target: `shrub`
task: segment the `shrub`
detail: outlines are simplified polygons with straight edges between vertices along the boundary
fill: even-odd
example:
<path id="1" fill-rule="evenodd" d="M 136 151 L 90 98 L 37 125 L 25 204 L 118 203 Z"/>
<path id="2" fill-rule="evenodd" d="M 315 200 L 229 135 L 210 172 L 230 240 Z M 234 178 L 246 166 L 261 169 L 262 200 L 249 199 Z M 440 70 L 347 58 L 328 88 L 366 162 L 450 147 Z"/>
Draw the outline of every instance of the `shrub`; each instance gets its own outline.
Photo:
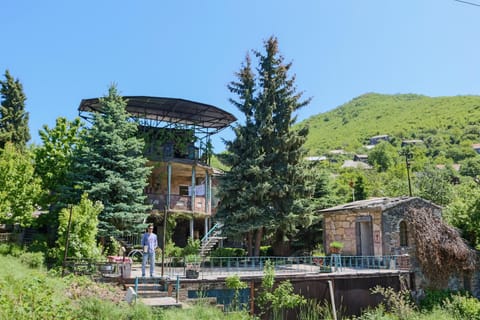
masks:
<path id="1" fill-rule="evenodd" d="M 411 319 L 411 318 L 415 311 L 414 306 L 410 299 L 409 293 L 406 290 L 396 291 L 391 287 L 385 288 L 378 285 L 371 290 L 372 294 L 380 294 L 385 298 L 384 304 L 387 310 L 397 316 L 401 320 Z"/>
<path id="2" fill-rule="evenodd" d="M 246 253 L 244 249 L 238 248 L 218 248 L 214 250 L 213 250 L 210 255 L 212 257 L 241 257 L 245 256 Z"/>
<path id="3" fill-rule="evenodd" d="M 271 246 L 261 246 L 260 249 L 260 256 L 273 256 L 273 248 L 272 250 Z"/>
<path id="4" fill-rule="evenodd" d="M 200 240 L 193 240 L 190 236 L 188 239 L 187 246 L 184 247 L 182 251 L 182 254 L 183 256 L 194 255 L 198 254 L 200 247 Z"/>
<path id="5" fill-rule="evenodd" d="M 452 296 L 456 293 L 450 290 L 427 290 L 426 289 L 424 298 L 419 301 L 419 306 L 422 310 L 426 310 L 430 311 L 434 309 L 436 307 L 443 304 L 445 300 L 452 297 Z"/>
<path id="6" fill-rule="evenodd" d="M 5 243 L 1 243 L 3 244 L 0 244 L 0 254 L 2 255 L 6 255 L 10 254 L 11 250 L 11 245 Z"/>
<path id="7" fill-rule="evenodd" d="M 26 265 L 31 268 L 38 268 L 44 265 L 44 254 L 41 252 L 25 252 L 21 254 L 20 254 L 19 258 L 22 264 Z"/>
<path id="8" fill-rule="evenodd" d="M 452 315 L 454 319 L 459 319 L 480 320 L 480 302 L 475 298 L 468 295 L 459 295 L 454 295 L 450 298 L 446 299 L 445 302 L 444 309 L 448 311 Z"/>

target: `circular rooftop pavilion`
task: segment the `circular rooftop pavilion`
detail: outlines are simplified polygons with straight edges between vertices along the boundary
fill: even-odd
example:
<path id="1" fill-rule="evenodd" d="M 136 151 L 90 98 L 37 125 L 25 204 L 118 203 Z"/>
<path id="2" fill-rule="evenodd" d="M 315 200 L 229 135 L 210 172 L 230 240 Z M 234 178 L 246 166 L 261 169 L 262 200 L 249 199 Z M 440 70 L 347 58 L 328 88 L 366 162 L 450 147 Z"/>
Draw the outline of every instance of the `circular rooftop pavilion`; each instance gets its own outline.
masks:
<path id="1" fill-rule="evenodd" d="M 126 111 L 134 118 L 140 120 L 142 126 L 159 127 L 167 127 L 173 125 L 180 125 L 191 126 L 204 133 L 213 134 L 227 127 L 233 122 L 237 120 L 232 114 L 214 106 L 206 104 L 183 99 L 174 98 L 143 96 L 126 96 L 122 97 L 127 101 Z M 99 98 L 82 99 L 78 109 L 81 117 L 87 119 L 91 118 L 87 113 L 102 112 L 102 105 Z"/>

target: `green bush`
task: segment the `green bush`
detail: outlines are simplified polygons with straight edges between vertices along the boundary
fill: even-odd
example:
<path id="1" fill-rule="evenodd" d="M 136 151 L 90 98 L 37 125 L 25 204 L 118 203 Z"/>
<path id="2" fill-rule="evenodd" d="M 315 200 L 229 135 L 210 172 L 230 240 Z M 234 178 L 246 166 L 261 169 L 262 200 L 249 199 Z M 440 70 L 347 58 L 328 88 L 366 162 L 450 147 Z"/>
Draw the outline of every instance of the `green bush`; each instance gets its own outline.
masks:
<path id="1" fill-rule="evenodd" d="M 443 304 L 445 300 L 452 297 L 456 292 L 449 290 L 426 290 L 425 293 L 425 297 L 419 302 L 419 306 L 421 310 L 428 310 L 428 311 L 432 310 L 436 307 Z"/>
<path id="2" fill-rule="evenodd" d="M 458 319 L 480 320 L 480 301 L 477 299 L 468 295 L 459 295 L 454 295 L 450 298 L 446 299 L 444 306 L 444 309 L 448 311 L 452 315 L 454 319 Z"/>
<path id="3" fill-rule="evenodd" d="M 198 254 L 200 247 L 200 240 L 194 240 L 190 237 L 189 237 L 187 242 L 187 246 L 183 248 L 182 253 L 183 256 L 193 255 Z"/>
<path id="4" fill-rule="evenodd" d="M 260 249 L 260 256 L 273 256 L 273 248 L 272 250 L 271 246 L 261 246 Z"/>
<path id="5" fill-rule="evenodd" d="M 11 250 L 11 245 L 9 244 L 3 243 L 1 244 L 0 245 L 0 254 L 2 255 L 6 255 L 10 254 Z"/>
<path id="6" fill-rule="evenodd" d="M 22 252 L 24 253 L 20 254 L 19 258 L 22 264 L 26 265 L 31 268 L 38 268 L 44 265 L 44 254 L 41 252 Z"/>
<path id="7" fill-rule="evenodd" d="M 175 246 L 175 244 L 171 242 L 167 242 L 165 248 L 165 255 L 168 257 L 182 257 L 182 248 Z"/>
<path id="8" fill-rule="evenodd" d="M 242 257 L 246 255 L 246 253 L 244 249 L 240 248 L 218 248 L 214 250 L 210 253 L 211 258 L 212 257 Z"/>

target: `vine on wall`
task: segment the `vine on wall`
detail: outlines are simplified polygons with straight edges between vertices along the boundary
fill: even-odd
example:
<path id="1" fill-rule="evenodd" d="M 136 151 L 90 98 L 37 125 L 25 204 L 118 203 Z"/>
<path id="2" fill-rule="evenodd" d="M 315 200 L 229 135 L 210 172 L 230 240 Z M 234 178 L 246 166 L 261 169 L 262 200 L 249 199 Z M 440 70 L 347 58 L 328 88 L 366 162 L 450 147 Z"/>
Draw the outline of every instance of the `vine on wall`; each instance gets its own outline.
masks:
<path id="1" fill-rule="evenodd" d="M 415 253 L 424 274 L 430 281 L 431 287 L 445 288 L 448 282 L 449 277 L 453 275 L 475 270 L 476 261 L 476 254 L 474 250 L 469 247 L 456 229 L 446 224 L 430 210 L 423 208 L 410 209 L 407 213 L 407 220 L 411 228 L 415 242 Z"/>

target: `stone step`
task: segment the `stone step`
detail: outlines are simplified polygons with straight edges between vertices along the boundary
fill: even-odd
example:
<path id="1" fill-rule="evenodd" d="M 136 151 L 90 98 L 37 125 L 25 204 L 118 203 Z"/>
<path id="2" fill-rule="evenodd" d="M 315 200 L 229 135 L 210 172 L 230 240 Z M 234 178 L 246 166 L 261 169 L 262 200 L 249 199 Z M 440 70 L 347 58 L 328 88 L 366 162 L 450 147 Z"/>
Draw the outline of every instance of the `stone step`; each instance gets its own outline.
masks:
<path id="1" fill-rule="evenodd" d="M 153 307 L 164 307 L 162 308 L 169 307 L 174 307 L 181 308 L 182 306 L 181 302 L 177 302 L 175 298 L 169 297 L 160 297 L 156 298 L 139 298 L 138 300 L 145 304 L 146 305 Z"/>

